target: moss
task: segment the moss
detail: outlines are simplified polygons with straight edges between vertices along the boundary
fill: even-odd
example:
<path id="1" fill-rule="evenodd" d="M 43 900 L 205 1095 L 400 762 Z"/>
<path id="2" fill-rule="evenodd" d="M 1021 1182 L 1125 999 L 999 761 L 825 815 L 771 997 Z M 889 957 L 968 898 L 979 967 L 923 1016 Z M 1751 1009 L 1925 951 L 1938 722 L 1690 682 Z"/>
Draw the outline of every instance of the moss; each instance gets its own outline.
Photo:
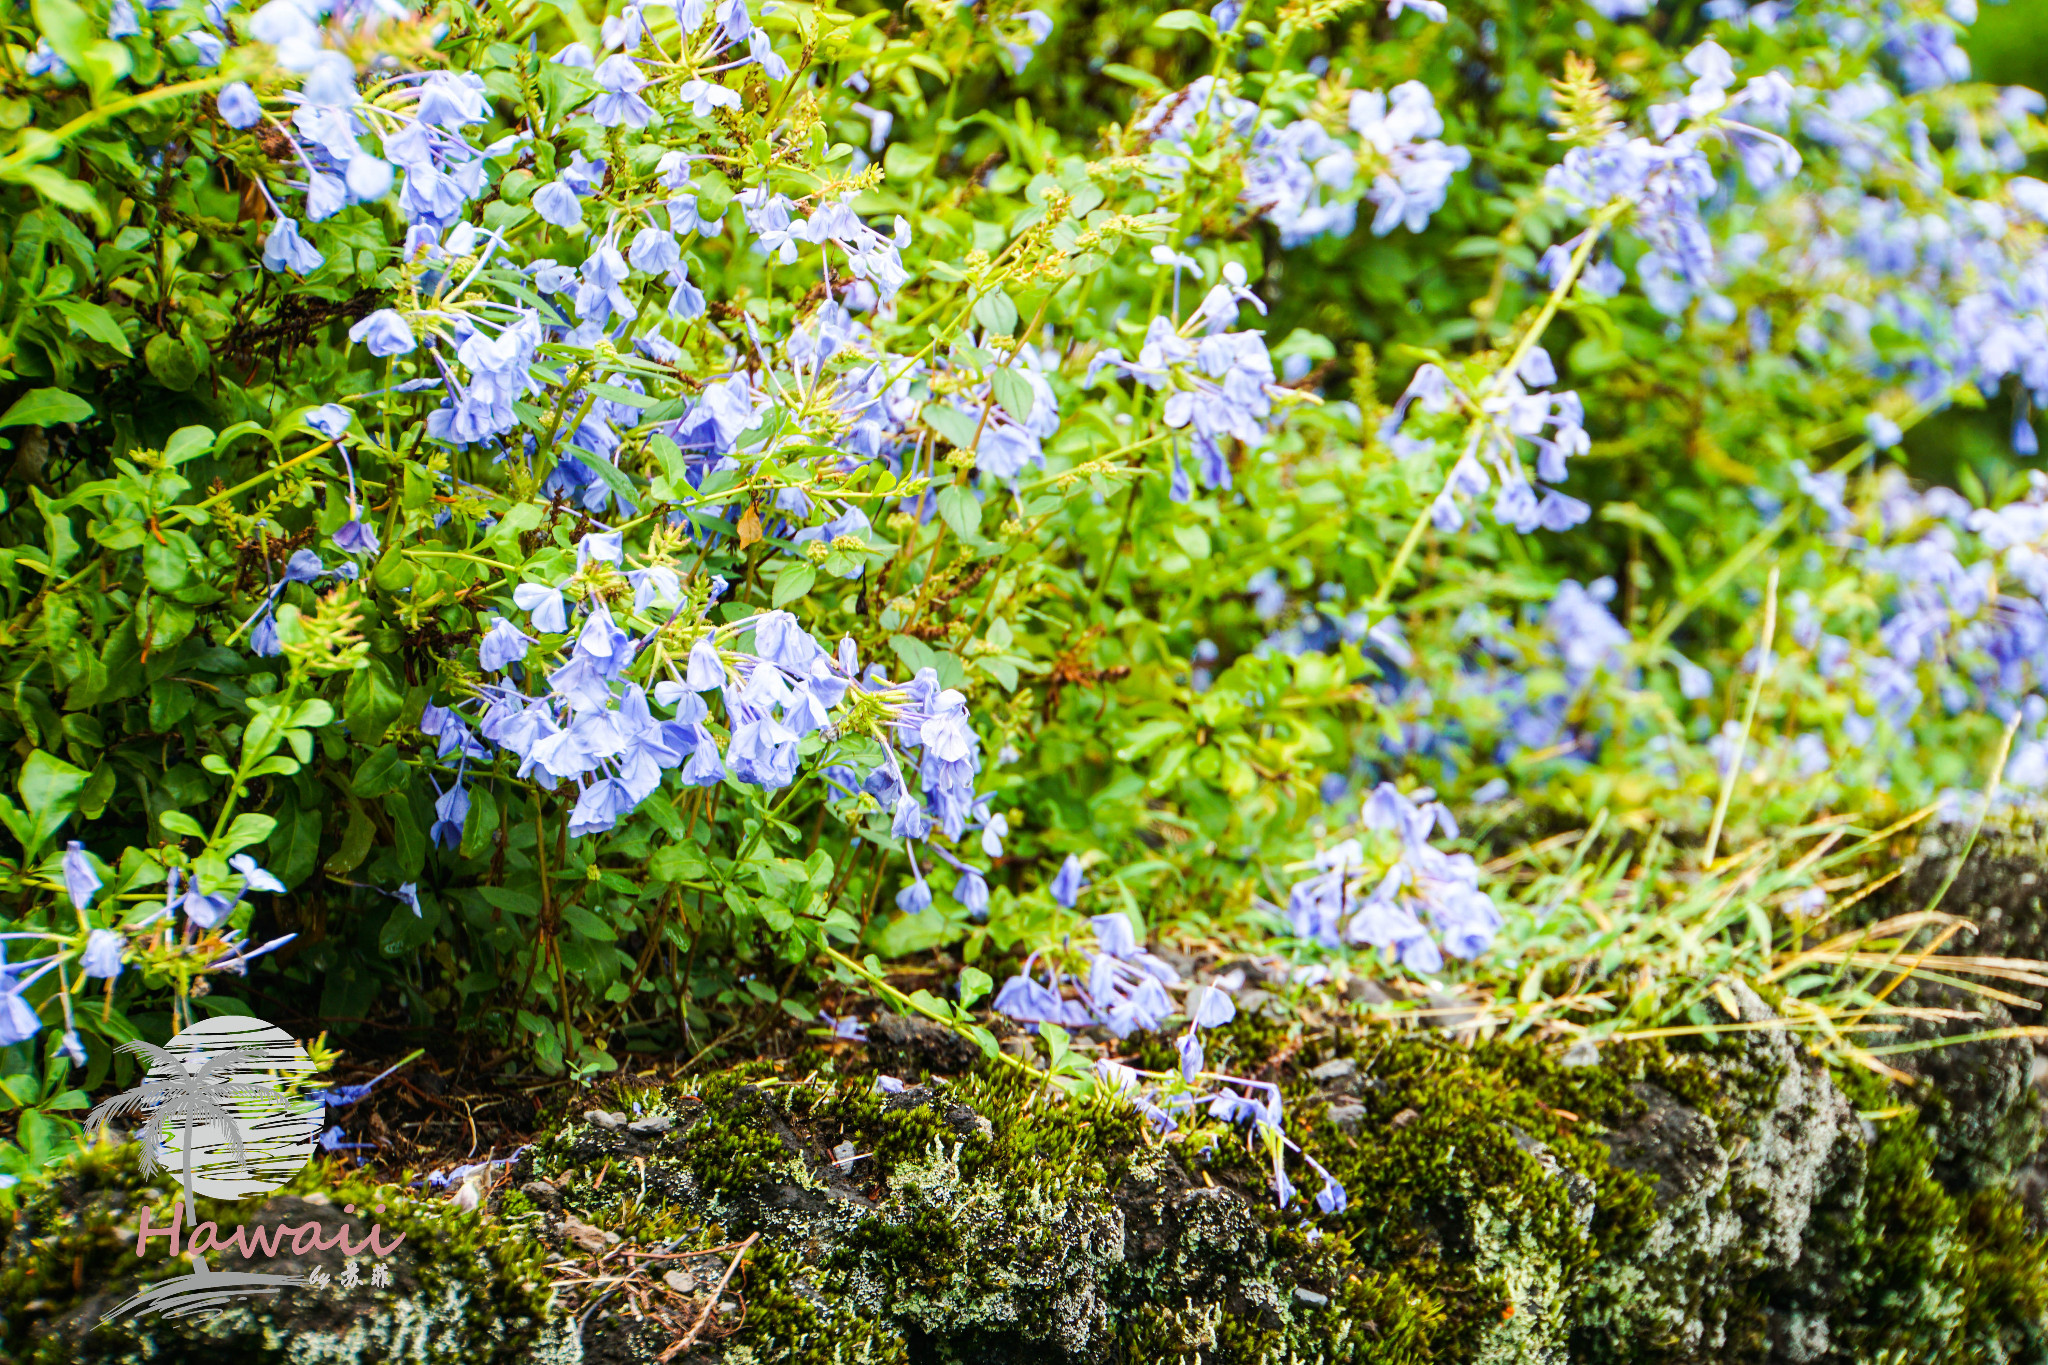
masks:
<path id="1" fill-rule="evenodd" d="M 798 1082 L 760 1063 L 707 1079 L 690 1095 L 668 1087 L 615 1093 L 606 1103 L 674 1117 L 667 1132 L 637 1134 L 575 1120 L 527 1152 L 513 1184 L 542 1176 L 551 1187 L 508 1193 L 456 1254 L 434 1253 L 466 1297 L 437 1312 L 472 1360 L 546 1354 L 565 1339 L 565 1308 L 547 1308 L 517 1247 L 563 1246 L 565 1212 L 644 1248 L 658 1244 L 707 1282 L 725 1271 L 732 1243 L 759 1233 L 735 1271 L 745 1312 L 690 1353 L 697 1365 L 1007 1365 L 1011 1362 L 1353 1362 L 1365 1365 L 1546 1365 L 1562 1361 L 2017 1361 L 2043 1358 L 2044 1255 L 2002 1192 L 1946 1189 L 1936 1139 L 1911 1113 L 1867 1133 L 1855 1111 L 1895 1103 L 1873 1079 L 1843 1092 L 1785 1036 L 1765 1029 L 1710 1043 L 1613 1045 L 1592 1066 L 1566 1067 L 1530 1040 L 1458 1046 L 1439 1035 L 1351 1025 L 1319 1031 L 1250 1013 L 1212 1039 L 1222 1066 L 1281 1086 L 1291 1134 L 1348 1187 L 1350 1207 L 1331 1217 L 1306 1206 L 1317 1184 L 1297 1157 L 1288 1166 L 1305 1196 L 1283 1211 L 1270 1196 L 1270 1159 L 1239 1134 L 1208 1127 L 1165 1141 L 1119 1100 L 1069 1100 L 993 1067 L 892 1095 L 813 1064 Z M 0 1272 L 10 1302 L 63 1291 L 73 1250 L 45 1233 L 15 1240 Z M 591 1365 L 652 1361 L 669 1345 L 661 1330 L 607 1307 L 591 1314 L 580 1348 Z M 97 1209 L 88 1162 L 50 1209 Z M 246 1355 L 250 1360 L 449 1358 L 369 1349 L 355 1355 Z M 108 1259 L 119 1251 L 104 1233 L 81 1244 Z M 359 1340 L 327 1327 L 322 1349 Z M 1171 1044 L 1136 1039 L 1149 1058 Z"/>
<path id="2" fill-rule="evenodd" d="M 1811 1296 L 1807 1314 L 1831 1323 L 1831 1339 L 1840 1353 L 1855 1360 L 1903 1350 L 1916 1362 L 2039 1361 L 2048 1355 L 2042 1320 L 2048 1308 L 2048 1246 L 2027 1232 L 2019 1206 L 2002 1190 L 1951 1195 L 1936 1178 L 1939 1150 L 1929 1131 L 1908 1118 L 1883 1123 L 1871 1145 L 1858 1199 L 1826 1210 L 1829 1274 L 1803 1287 Z M 1858 1086 L 1867 1102 L 1883 1100 L 1886 1093 L 1867 1082 Z"/>
<path id="3" fill-rule="evenodd" d="M 171 1198 L 166 1176 L 143 1180 L 136 1165 L 137 1148 L 102 1145 L 83 1154 L 31 1192 L 14 1216 L 0 1264 L 0 1356 L 29 1365 L 71 1365 L 75 1362 L 219 1360 L 311 1364 L 363 1360 L 428 1363 L 566 1359 L 573 1350 L 562 1324 L 550 1318 L 539 1250 L 483 1219 L 453 1214 L 445 1203 L 423 1201 L 412 1190 L 362 1181 L 334 1166 L 314 1165 L 264 1203 L 201 1201 L 187 1228 L 202 1222 L 264 1224 L 317 1218 L 339 1224 L 345 1205 L 373 1211 L 376 1223 L 405 1240 L 390 1260 L 394 1283 L 382 1289 L 364 1283 L 348 1294 L 300 1290 L 272 1299 L 248 1299 L 209 1319 L 146 1319 L 103 1327 L 99 1319 L 140 1288 L 190 1269 L 163 1256 L 160 1242 L 146 1259 L 133 1254 L 139 1211 L 149 1207 L 155 1223 L 168 1221 Z M 318 1263 L 336 1275 L 344 1262 L 339 1250 L 293 1256 L 287 1249 L 279 1269 L 303 1271 Z M 225 1255 L 210 1257 L 218 1270 L 232 1264 Z"/>

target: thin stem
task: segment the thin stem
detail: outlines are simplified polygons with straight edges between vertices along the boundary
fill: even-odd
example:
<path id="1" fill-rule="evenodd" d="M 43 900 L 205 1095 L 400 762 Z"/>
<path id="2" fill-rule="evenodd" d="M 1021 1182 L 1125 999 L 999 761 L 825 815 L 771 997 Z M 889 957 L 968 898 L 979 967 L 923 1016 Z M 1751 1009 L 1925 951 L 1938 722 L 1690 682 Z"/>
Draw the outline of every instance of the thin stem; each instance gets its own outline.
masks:
<path id="1" fill-rule="evenodd" d="M 1774 565 L 1769 574 L 1763 630 L 1758 648 L 1756 674 L 1747 703 L 1741 731 L 1722 780 L 1701 861 L 1702 868 L 1711 867 L 1741 767 L 1759 703 L 1771 669 L 1771 651 L 1775 636 L 1779 571 Z"/>

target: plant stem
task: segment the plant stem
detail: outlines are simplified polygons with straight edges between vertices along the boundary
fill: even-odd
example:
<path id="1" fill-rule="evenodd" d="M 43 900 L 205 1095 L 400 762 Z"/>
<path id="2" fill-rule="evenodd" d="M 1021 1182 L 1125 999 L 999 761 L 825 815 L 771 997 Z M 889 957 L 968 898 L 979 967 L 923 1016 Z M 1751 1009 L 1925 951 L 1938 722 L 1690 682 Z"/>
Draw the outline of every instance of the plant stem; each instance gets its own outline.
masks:
<path id="1" fill-rule="evenodd" d="M 1718 844 L 1760 700 L 1771 669 L 1771 650 L 1775 634 L 1779 573 L 1775 565 L 1769 573 L 1763 630 L 1758 647 L 1756 674 L 1746 706 L 1742 727 L 1722 780 L 1701 861 L 1702 869 L 1711 867 Z"/>

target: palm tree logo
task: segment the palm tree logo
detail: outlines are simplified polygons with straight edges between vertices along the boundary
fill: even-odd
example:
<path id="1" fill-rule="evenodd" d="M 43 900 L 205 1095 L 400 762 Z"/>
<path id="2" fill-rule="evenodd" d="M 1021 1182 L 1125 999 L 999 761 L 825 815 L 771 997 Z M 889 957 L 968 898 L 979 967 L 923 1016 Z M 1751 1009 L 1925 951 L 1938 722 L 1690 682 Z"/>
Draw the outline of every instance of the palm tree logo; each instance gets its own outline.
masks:
<path id="1" fill-rule="evenodd" d="M 184 1030 L 162 1047 L 139 1041 L 126 1042 L 119 1049 L 148 1059 L 149 1069 L 140 1084 L 101 1103 L 89 1113 L 85 1129 L 96 1132 L 115 1119 L 147 1114 L 141 1134 L 143 1176 L 154 1175 L 175 1152 L 187 1208 L 198 1193 L 224 1199 L 269 1192 L 283 1185 L 310 1156 L 322 1111 L 317 1101 L 294 1100 L 280 1088 L 275 1072 L 310 1070 L 309 1060 L 294 1038 L 259 1020 L 221 1016 Z"/>

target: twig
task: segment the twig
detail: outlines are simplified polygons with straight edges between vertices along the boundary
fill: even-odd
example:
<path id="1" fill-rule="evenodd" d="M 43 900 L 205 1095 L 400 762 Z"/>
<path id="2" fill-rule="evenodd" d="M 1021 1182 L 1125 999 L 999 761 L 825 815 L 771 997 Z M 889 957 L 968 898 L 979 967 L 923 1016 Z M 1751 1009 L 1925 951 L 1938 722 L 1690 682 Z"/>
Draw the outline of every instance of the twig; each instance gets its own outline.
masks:
<path id="1" fill-rule="evenodd" d="M 719 1283 L 709 1297 L 695 1324 L 686 1336 L 665 1350 L 657 1359 L 664 1363 L 687 1351 L 695 1342 L 721 1299 L 727 1284 L 749 1248 L 761 1235 L 756 1231 L 741 1242 Z"/>

